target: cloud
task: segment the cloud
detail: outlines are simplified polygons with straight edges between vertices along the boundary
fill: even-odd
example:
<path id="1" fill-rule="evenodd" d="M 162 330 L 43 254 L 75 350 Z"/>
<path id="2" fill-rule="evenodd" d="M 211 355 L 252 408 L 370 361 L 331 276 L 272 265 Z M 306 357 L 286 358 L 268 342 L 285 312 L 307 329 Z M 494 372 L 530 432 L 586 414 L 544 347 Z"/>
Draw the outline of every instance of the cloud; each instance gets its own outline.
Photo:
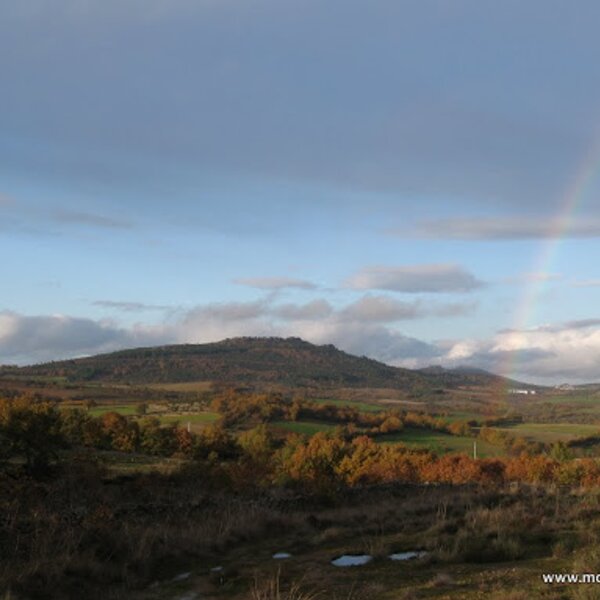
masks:
<path id="1" fill-rule="evenodd" d="M 538 328 L 541 330 L 555 331 L 559 331 L 565 329 L 586 329 L 592 327 L 600 327 L 600 319 L 594 318 L 586 319 L 571 321 L 567 322 L 555 329 L 551 328 Z"/>
<path id="2" fill-rule="evenodd" d="M 141 324 L 123 327 L 111 320 L 98 320 L 59 316 L 28 316 L 6 311 L 0 314 L 0 363 L 27 363 L 68 358 L 131 347 L 173 343 L 205 343 L 242 335 L 259 336 L 298 336 L 315 343 L 334 343 L 344 350 L 391 362 L 420 365 L 420 361 L 443 357 L 445 350 L 434 345 L 405 335 L 390 326 L 396 321 L 420 318 L 427 315 L 456 314 L 468 309 L 470 305 L 438 304 L 428 305 L 422 301 L 405 303 L 383 296 L 368 296 L 340 308 L 334 308 L 324 298 L 301 304 L 276 304 L 273 295 L 255 301 L 242 302 L 212 303 L 198 306 L 184 312 L 172 313 L 161 324 L 149 326 Z M 97 301 L 98 305 L 127 311 L 146 310 L 149 306 L 132 302 Z"/>
<path id="3" fill-rule="evenodd" d="M 550 325 L 524 330 L 502 330 L 488 340 L 460 340 L 446 345 L 446 351 L 440 362 L 447 366 L 468 365 L 481 367 L 505 375 L 541 383 L 580 382 L 600 381 L 600 319 L 590 319 Z"/>
<path id="4" fill-rule="evenodd" d="M 213 303 L 197 307 L 187 312 L 183 323 L 188 323 L 201 322 L 205 320 L 232 322 L 253 320 L 267 315 L 269 311 L 268 300 L 259 300 L 250 302 L 233 302 Z"/>
<path id="5" fill-rule="evenodd" d="M 147 304 L 139 302 L 116 301 L 106 300 L 98 300 L 91 303 L 91 304 L 102 308 L 119 310 L 127 312 L 138 312 L 150 310 L 166 310 L 172 307 L 165 305 L 159 305 Z"/>
<path id="6" fill-rule="evenodd" d="M 53 360 L 60 358 L 79 356 L 141 345 L 149 345 L 161 342 L 165 338 L 156 330 L 139 326 L 123 328 L 108 320 L 96 320 L 58 315 L 48 316 L 27 316 L 5 311 L 0 313 L 0 363 L 28 363 Z"/>
<path id="7" fill-rule="evenodd" d="M 223 171 L 380 190 L 391 189 L 411 196 L 444 192 L 444 197 L 468 198 L 477 203 L 517 205 L 525 200 L 542 208 L 554 202 L 594 138 L 599 84 L 589 78 L 585 90 L 578 84 L 592 69 L 599 9 L 589 1 L 579 11 L 545 11 L 545 2 L 533 0 L 517 10 L 514 2 L 498 2 L 484 11 L 473 1 L 449 7 L 444 2 L 405 3 L 386 0 L 375 2 L 367 12 L 359 1 L 295 2 L 220 0 L 134 0 L 94 2 L 73 0 L 1 2 L 0 13 L 0 60 L 6 76 L 0 114 L 6 114 L 6 147 L 0 159 L 8 159 L 25 174 L 34 166 L 50 177 L 108 179 L 115 171 L 141 185 L 157 175 L 151 167 L 175 160 L 212 172 Z M 423 45 L 423 32 L 436 43 Z M 515 43 L 506 45 L 507 30 Z"/>
<path id="8" fill-rule="evenodd" d="M 573 282 L 572 285 L 575 287 L 589 288 L 590 287 L 600 287 L 600 279 L 589 279 L 587 280 L 582 280 Z"/>
<path id="9" fill-rule="evenodd" d="M 380 320 L 380 311 L 388 314 L 392 320 L 396 315 L 386 303 L 370 300 L 355 304 L 355 316 L 364 318 L 349 319 L 342 309 L 330 313 L 326 303 L 318 301 L 293 308 L 289 305 L 269 308 L 264 302 L 215 304 L 198 307 L 158 326 L 135 325 L 124 328 L 110 320 L 96 320 L 56 315 L 27 316 L 7 311 L 0 313 L 0 363 L 28 363 L 87 355 L 131 347 L 178 343 L 205 343 L 242 335 L 261 336 L 298 336 L 317 344 L 332 343 L 346 351 L 400 366 L 415 368 L 437 363 L 446 367 L 471 366 L 537 383 L 585 382 L 600 381 L 600 317 L 550 325 L 524 330 L 503 330 L 486 339 L 463 339 L 429 342 L 408 336 Z"/>
<path id="10" fill-rule="evenodd" d="M 295 288 L 307 290 L 317 289 L 317 285 L 307 280 L 284 277 L 254 277 L 252 278 L 239 278 L 234 280 L 234 283 L 255 288 L 269 290 L 278 290 L 288 288 Z"/>
<path id="11" fill-rule="evenodd" d="M 458 302 L 456 303 L 450 303 L 439 305 L 435 305 L 431 307 L 430 312 L 431 315 L 441 317 L 456 317 L 470 315 L 474 313 L 478 307 L 477 302 Z"/>
<path id="12" fill-rule="evenodd" d="M 370 296 L 368 295 L 342 309 L 339 314 L 340 320 L 346 320 L 368 322 L 393 322 L 401 320 L 412 319 L 422 316 L 423 312 L 422 302 L 403 302 L 384 296 Z"/>
<path id="13" fill-rule="evenodd" d="M 600 220 L 595 218 L 565 222 L 560 219 L 541 216 L 535 217 L 520 217 L 470 218 L 458 218 L 424 221 L 409 230 L 401 229 L 392 229 L 387 232 L 395 235 L 434 239 L 477 240 L 515 240 L 544 239 L 558 237 L 583 238 L 593 238 L 600 237 Z"/>
<path id="14" fill-rule="evenodd" d="M 325 299 L 318 299 L 302 305 L 292 304 L 286 304 L 278 306 L 273 309 L 273 315 L 283 320 L 293 321 L 296 320 L 311 320 L 322 319 L 329 316 L 333 313 L 333 308 Z"/>
<path id="15" fill-rule="evenodd" d="M 410 293 L 418 293 L 429 292 L 433 293 L 450 292 L 469 292 L 482 287 L 484 284 L 460 266 L 452 264 L 428 264 L 399 267 L 373 266 L 364 268 L 348 279 L 345 283 L 347 287 L 358 289 L 376 289 Z"/>
<path id="16" fill-rule="evenodd" d="M 504 279 L 503 282 L 511 284 L 519 284 L 537 282 L 543 282 L 558 281 L 563 279 L 563 275 L 556 273 L 543 272 L 528 272 Z"/>
<path id="17" fill-rule="evenodd" d="M 85 212 L 73 211 L 64 209 L 60 209 L 51 213 L 53 220 L 59 223 L 89 226 L 114 229 L 131 228 L 133 224 L 129 221 Z"/>

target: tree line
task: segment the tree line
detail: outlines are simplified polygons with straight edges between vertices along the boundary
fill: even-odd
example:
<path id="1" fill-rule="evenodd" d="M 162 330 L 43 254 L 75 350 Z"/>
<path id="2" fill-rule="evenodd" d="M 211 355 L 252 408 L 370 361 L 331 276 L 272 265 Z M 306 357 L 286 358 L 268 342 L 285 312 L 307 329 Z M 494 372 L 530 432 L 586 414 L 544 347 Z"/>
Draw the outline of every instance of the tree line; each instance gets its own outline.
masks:
<path id="1" fill-rule="evenodd" d="M 591 486 L 600 484 L 600 464 L 594 459 L 569 460 L 566 456 L 521 453 L 517 456 L 489 459 L 474 459 L 462 454 L 438 456 L 431 451 L 410 449 L 401 444 L 379 444 L 366 434 L 347 439 L 338 432 L 316 434 L 307 440 L 298 434 L 277 440 L 264 422 L 237 435 L 220 424 L 210 425 L 197 434 L 175 425 L 164 426 L 154 417 L 132 420 L 111 411 L 97 418 L 81 410 L 59 410 L 56 404 L 36 401 L 27 397 L 0 399 L 0 466 L 6 469 L 20 464 L 31 473 L 42 473 L 58 460 L 62 452 L 81 447 L 168 456 L 180 456 L 200 465 L 206 478 L 214 485 L 229 488 L 288 486 L 324 493 L 331 493 L 346 487 L 398 482 L 403 483 L 501 484 L 513 481 Z"/>

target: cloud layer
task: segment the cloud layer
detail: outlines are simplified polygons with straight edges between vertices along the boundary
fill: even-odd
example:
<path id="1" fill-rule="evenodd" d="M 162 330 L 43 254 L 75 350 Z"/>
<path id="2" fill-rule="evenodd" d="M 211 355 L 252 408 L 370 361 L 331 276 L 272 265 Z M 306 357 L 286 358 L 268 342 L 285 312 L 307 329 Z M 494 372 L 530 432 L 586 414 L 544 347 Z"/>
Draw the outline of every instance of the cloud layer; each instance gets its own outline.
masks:
<path id="1" fill-rule="evenodd" d="M 438 239 L 473 240 L 521 240 L 542 239 L 558 237 L 579 238 L 595 238 L 600 237 L 600 219 L 573 220 L 552 216 L 537 216 L 533 217 L 521 216 L 513 217 L 443 219 L 422 222 L 410 230 L 396 229 L 388 232 L 396 235 Z"/>
<path id="2" fill-rule="evenodd" d="M 0 313 L 0 363 L 29 363 L 103 352 L 131 346 L 171 343 L 194 343 L 211 342 L 242 335 L 265 336 L 300 336 L 316 343 L 333 343 L 348 351 L 391 361 L 416 359 L 420 357 L 432 358 L 440 354 L 434 346 L 403 335 L 393 328 L 395 323 L 428 317 L 458 316 L 470 314 L 477 308 L 472 303 L 427 303 L 423 301 L 404 302 L 385 296 L 368 295 L 341 307 L 334 307 L 328 300 L 318 298 L 305 303 L 277 303 L 272 296 L 246 302 L 210 303 L 177 313 L 162 324 L 153 326 L 140 324 L 129 327 L 121 327 L 111 320 L 82 319 L 65 316 L 28 316 L 10 312 Z M 102 301 L 102 305 L 129 311 L 145 310 L 146 306 L 141 303 L 129 303 Z"/>
<path id="3" fill-rule="evenodd" d="M 524 330 L 503 330 L 487 339 L 464 339 L 428 342 L 405 335 L 393 325 L 398 321 L 449 311 L 446 306 L 428 306 L 417 302 L 404 304 L 386 297 L 368 296 L 337 310 L 324 300 L 316 300 L 302 305 L 273 304 L 265 299 L 257 302 L 212 304 L 197 307 L 182 314 L 171 322 L 153 326 L 136 325 L 124 328 L 112 321 L 87 319 L 64 316 L 28 316 L 10 312 L 0 313 L 0 363 L 30 363 L 105 352 L 123 348 L 171 343 L 204 343 L 242 335 L 263 336 L 298 336 L 318 344 L 331 343 L 353 354 L 364 355 L 396 365 L 416 368 L 434 364 L 450 367 L 469 365 L 534 382 L 546 383 L 600 381 L 600 318 L 594 318 Z"/>

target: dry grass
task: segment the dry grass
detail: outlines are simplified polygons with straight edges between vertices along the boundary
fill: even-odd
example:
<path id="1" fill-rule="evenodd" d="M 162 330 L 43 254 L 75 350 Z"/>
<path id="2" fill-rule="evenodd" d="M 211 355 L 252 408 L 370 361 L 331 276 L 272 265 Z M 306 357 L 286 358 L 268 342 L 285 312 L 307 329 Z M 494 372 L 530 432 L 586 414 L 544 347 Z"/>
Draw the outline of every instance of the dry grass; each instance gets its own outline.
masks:
<path id="1" fill-rule="evenodd" d="M 435 588 L 439 588 L 452 587 L 456 585 L 454 578 L 449 574 L 445 572 L 438 572 L 435 576 L 431 582 L 431 586 Z"/>
<path id="2" fill-rule="evenodd" d="M 323 592 L 311 591 L 304 589 L 302 582 L 293 582 L 286 587 L 282 581 L 280 571 L 275 575 L 262 580 L 256 575 L 254 583 L 251 593 L 251 600 L 315 600 L 318 598 L 324 598 Z"/>

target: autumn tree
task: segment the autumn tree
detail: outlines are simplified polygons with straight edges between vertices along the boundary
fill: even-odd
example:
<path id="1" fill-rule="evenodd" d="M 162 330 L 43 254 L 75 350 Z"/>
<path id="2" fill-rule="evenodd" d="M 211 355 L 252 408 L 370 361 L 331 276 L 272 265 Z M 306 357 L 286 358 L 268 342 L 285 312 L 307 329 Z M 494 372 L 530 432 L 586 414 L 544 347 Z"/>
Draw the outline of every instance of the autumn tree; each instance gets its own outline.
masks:
<path id="1" fill-rule="evenodd" d="M 23 396 L 12 399 L 0 399 L 0 458 L 21 457 L 25 459 L 27 469 L 32 472 L 40 473 L 46 470 L 51 460 L 56 458 L 58 449 L 65 443 L 61 432 L 61 420 L 59 411 L 53 403 L 36 401 L 31 398 Z"/>

